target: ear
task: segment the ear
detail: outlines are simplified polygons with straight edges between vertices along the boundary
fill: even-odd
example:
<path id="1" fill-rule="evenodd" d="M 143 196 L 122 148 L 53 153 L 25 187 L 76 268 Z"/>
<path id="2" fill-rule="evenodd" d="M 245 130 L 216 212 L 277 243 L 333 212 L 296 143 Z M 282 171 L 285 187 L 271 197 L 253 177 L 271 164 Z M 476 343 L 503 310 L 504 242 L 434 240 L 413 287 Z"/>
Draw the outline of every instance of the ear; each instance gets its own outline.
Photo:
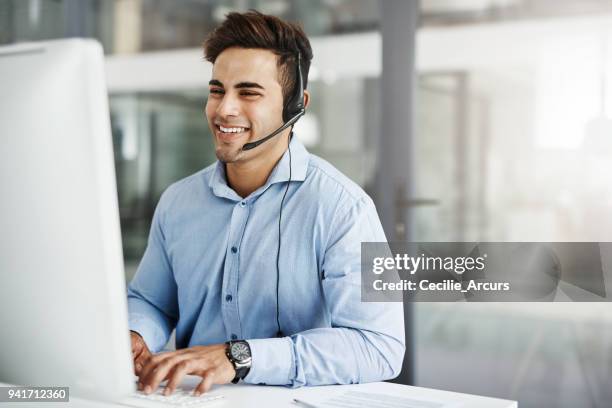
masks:
<path id="1" fill-rule="evenodd" d="M 304 107 L 307 109 L 309 105 L 310 101 L 310 95 L 308 91 L 306 90 L 304 90 Z"/>

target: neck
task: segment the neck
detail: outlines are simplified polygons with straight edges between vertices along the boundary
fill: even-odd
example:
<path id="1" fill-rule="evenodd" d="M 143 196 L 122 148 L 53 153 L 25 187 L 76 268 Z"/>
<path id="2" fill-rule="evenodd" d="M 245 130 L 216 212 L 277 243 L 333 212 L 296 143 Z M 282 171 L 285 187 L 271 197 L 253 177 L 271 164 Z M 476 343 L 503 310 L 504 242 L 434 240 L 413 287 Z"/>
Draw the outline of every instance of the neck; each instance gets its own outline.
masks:
<path id="1" fill-rule="evenodd" d="M 288 142 L 289 138 L 284 136 L 283 132 L 275 145 L 271 147 L 270 151 L 259 155 L 245 162 L 229 163 L 225 164 L 228 184 L 241 197 L 246 197 L 265 184 L 274 168 L 282 157 L 288 146 Z"/>

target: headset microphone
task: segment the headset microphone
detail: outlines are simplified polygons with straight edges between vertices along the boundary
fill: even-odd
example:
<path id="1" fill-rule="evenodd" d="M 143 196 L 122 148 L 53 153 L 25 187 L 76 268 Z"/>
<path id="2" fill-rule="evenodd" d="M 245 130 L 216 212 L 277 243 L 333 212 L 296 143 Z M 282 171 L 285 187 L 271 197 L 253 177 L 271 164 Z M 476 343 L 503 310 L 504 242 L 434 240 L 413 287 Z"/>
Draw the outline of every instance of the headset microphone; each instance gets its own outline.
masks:
<path id="1" fill-rule="evenodd" d="M 293 92 L 292 99 L 287 104 L 283 111 L 283 119 L 285 123 L 280 127 L 265 137 L 256 141 L 244 144 L 242 148 L 243 151 L 250 150 L 256 147 L 270 139 L 289 127 L 295 124 L 299 118 L 300 118 L 305 114 L 304 97 L 304 92 L 303 79 L 301 67 L 301 55 L 298 51 L 297 58 L 297 82 L 296 87 L 297 92 Z M 286 117 L 292 114 L 292 117 L 288 118 Z"/>
<path id="2" fill-rule="evenodd" d="M 293 125 L 299 118 L 305 114 L 305 110 L 303 108 L 299 113 L 294 116 L 287 122 L 276 130 L 267 136 L 254 142 L 250 142 L 243 145 L 242 149 L 243 151 L 250 150 L 256 147 L 270 139 L 289 127 Z"/>

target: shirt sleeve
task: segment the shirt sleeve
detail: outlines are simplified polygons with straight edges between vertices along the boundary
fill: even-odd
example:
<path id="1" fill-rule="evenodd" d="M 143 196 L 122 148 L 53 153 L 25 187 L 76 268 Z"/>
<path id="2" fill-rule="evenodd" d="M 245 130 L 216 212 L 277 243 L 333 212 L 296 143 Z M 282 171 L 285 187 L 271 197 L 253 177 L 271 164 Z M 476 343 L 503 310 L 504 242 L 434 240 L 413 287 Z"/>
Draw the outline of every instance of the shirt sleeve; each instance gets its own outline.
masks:
<path id="1" fill-rule="evenodd" d="M 387 242 L 373 203 L 369 197 L 360 200 L 342 215 L 335 217 L 324 256 L 322 285 L 331 320 L 331 328 L 316 328 L 282 338 L 248 340 L 251 348 L 252 364 L 249 374 L 245 378 L 245 382 L 292 386 L 361 383 L 386 380 L 397 377 L 401 369 L 405 348 L 403 305 L 399 302 L 361 302 L 361 242 Z"/>
<path id="2" fill-rule="evenodd" d="M 163 227 L 168 190 L 162 196 L 153 216 L 147 247 L 134 277 L 128 286 L 128 317 L 129 329 L 138 332 L 143 338 L 150 350 L 155 353 L 163 349 L 176 325 L 178 317 L 177 287 L 168 255 Z"/>

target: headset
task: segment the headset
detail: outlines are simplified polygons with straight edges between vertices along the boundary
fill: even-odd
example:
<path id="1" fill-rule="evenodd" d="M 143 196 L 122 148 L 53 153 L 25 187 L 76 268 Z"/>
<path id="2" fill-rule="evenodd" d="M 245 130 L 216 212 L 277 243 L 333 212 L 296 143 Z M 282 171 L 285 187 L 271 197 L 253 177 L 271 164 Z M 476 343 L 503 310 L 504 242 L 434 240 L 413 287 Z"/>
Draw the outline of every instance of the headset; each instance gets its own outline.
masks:
<path id="1" fill-rule="evenodd" d="M 265 137 L 254 142 L 246 143 L 242 148 L 243 151 L 250 150 L 262 144 L 286 129 L 293 126 L 305 113 L 305 105 L 303 76 L 301 66 L 301 54 L 298 49 L 297 56 L 297 73 L 295 90 L 283 107 L 283 125 Z M 281 225 L 283 204 L 288 191 L 292 176 L 292 160 L 290 147 L 288 147 L 289 157 L 289 177 L 286 188 L 281 201 L 278 220 L 278 243 L 276 263 L 276 311 L 277 337 L 283 337 L 283 333 L 280 325 L 279 310 L 279 289 L 280 271 L 279 264 L 281 245 Z M 293 133 L 292 131 L 289 138 L 291 140 Z"/>
<path id="2" fill-rule="evenodd" d="M 301 67 L 301 54 L 298 50 L 297 57 L 297 69 L 296 90 L 291 96 L 283 108 L 283 118 L 284 124 L 274 131 L 265 137 L 253 142 L 247 143 L 243 145 L 242 150 L 245 151 L 250 150 L 258 146 L 267 141 L 289 127 L 295 124 L 305 113 L 304 91 L 303 78 Z"/>

